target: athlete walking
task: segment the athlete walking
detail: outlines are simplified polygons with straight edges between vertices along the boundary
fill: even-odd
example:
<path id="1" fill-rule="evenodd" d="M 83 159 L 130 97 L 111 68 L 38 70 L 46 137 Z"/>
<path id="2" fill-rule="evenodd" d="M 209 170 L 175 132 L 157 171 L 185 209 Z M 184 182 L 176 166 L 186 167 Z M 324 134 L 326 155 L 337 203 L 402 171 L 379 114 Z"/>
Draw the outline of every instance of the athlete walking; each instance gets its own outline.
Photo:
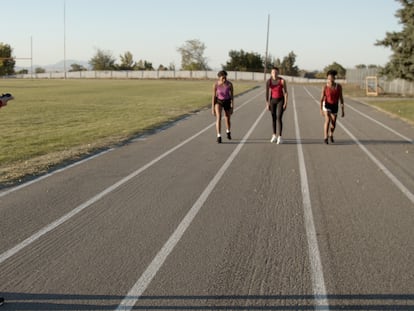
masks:
<path id="1" fill-rule="evenodd" d="M 320 109 L 321 115 L 325 117 L 324 128 L 324 143 L 328 145 L 329 141 L 334 144 L 334 140 L 333 136 L 336 126 L 337 115 L 340 101 L 341 107 L 341 117 L 345 117 L 344 108 L 344 101 L 342 91 L 342 86 L 334 81 L 337 74 L 336 70 L 331 70 L 327 72 L 327 83 L 322 89 L 320 104 Z"/>
<path id="2" fill-rule="evenodd" d="M 266 86 L 266 101 L 267 109 L 271 112 L 272 120 L 272 125 L 273 133 L 272 137 L 270 141 L 272 143 L 283 144 L 282 136 L 283 124 L 282 120 L 283 114 L 287 107 L 288 99 L 288 94 L 286 81 L 281 77 L 279 75 L 279 70 L 277 67 L 273 67 L 271 71 L 271 78 L 267 81 Z"/>
<path id="3" fill-rule="evenodd" d="M 230 140 L 232 139 L 231 134 L 231 121 L 230 119 L 233 112 L 234 104 L 234 95 L 233 84 L 227 80 L 227 72 L 223 70 L 218 73 L 218 81 L 213 85 L 212 104 L 212 114 L 216 117 L 216 121 L 217 143 L 222 143 L 221 132 L 221 128 L 222 110 L 224 109 L 225 113 L 225 117 L 227 138 Z"/>

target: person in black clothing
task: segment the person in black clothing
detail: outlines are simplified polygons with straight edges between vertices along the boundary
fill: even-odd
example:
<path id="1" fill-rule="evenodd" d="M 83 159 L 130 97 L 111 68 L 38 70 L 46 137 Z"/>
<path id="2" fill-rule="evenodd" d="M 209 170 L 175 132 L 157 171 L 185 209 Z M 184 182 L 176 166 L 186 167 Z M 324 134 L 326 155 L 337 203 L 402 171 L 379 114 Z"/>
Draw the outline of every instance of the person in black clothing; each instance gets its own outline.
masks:
<path id="1" fill-rule="evenodd" d="M 283 124 L 282 121 L 283 114 L 287 107 L 288 99 L 288 94 L 286 81 L 281 77 L 279 75 L 279 70 L 277 67 L 273 67 L 271 71 L 271 77 L 266 83 L 266 103 L 267 109 L 271 112 L 272 118 L 272 124 L 273 134 L 270 142 L 280 144 L 283 142 L 282 137 Z"/>

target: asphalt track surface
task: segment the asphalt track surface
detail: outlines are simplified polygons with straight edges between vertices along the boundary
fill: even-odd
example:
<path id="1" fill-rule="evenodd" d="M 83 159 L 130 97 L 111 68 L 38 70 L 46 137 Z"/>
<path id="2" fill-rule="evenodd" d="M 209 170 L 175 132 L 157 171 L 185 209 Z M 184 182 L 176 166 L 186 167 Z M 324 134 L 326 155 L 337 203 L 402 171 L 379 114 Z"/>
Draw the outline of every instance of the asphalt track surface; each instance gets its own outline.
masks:
<path id="1" fill-rule="evenodd" d="M 143 137 L 17 188 L 0 191 L 0 294 L 7 298 L 3 310 L 336 310 L 414 310 L 414 127 L 363 104 L 346 98 L 346 117 L 339 119 L 334 144 L 323 145 L 323 121 L 317 101 L 321 91 L 314 86 L 291 85 L 289 104 L 284 116 L 284 145 L 271 144 L 271 116 L 264 108 L 264 88 L 256 89 L 236 98 L 236 110 L 233 116 L 233 140 L 223 139 L 223 145 L 215 142 L 214 120 L 209 109 L 201 111 L 159 132 Z"/>

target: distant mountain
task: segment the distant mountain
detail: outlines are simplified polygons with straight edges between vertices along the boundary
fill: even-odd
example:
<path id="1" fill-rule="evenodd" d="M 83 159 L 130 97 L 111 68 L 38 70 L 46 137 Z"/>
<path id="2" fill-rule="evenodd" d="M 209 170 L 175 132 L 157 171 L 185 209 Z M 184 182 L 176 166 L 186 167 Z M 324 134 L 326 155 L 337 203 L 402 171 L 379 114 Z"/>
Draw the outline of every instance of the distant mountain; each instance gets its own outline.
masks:
<path id="1" fill-rule="evenodd" d="M 55 64 L 45 65 L 33 65 L 33 70 L 40 67 L 46 70 L 46 72 L 63 72 L 64 70 L 65 64 L 64 60 L 61 61 Z M 68 72 L 71 68 L 72 63 L 73 64 L 77 64 L 82 66 L 88 69 L 89 70 L 90 69 L 90 65 L 87 61 L 75 60 L 66 60 L 66 69 Z M 19 66 L 15 66 L 15 70 L 16 72 L 23 69 L 27 69 L 30 73 L 30 65 L 25 67 Z"/>

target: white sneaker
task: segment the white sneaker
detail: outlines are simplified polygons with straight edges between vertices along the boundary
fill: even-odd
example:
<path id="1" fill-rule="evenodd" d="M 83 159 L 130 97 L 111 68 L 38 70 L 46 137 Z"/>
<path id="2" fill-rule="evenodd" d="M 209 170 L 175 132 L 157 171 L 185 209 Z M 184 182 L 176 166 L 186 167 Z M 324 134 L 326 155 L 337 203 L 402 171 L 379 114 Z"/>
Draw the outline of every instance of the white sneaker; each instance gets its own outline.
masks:
<path id="1" fill-rule="evenodd" d="M 281 136 L 278 136 L 277 140 L 277 144 L 282 144 L 283 142 L 283 140 Z"/>
<path id="2" fill-rule="evenodd" d="M 273 135 L 270 141 L 271 143 L 275 143 L 277 139 L 275 135 Z"/>

